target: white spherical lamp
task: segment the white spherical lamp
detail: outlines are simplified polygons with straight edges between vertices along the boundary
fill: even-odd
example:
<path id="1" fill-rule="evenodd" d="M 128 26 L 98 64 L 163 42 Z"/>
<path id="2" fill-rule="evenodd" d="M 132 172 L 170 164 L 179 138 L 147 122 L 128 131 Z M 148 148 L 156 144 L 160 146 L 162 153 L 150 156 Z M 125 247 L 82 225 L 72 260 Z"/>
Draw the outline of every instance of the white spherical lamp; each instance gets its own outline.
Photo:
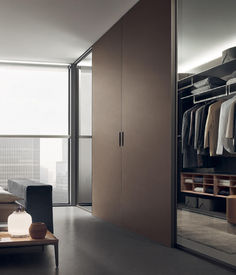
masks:
<path id="1" fill-rule="evenodd" d="M 11 214 L 8 218 L 8 233 L 13 237 L 24 237 L 29 235 L 29 228 L 32 223 L 32 219 L 30 215 L 22 208 L 19 208 Z"/>

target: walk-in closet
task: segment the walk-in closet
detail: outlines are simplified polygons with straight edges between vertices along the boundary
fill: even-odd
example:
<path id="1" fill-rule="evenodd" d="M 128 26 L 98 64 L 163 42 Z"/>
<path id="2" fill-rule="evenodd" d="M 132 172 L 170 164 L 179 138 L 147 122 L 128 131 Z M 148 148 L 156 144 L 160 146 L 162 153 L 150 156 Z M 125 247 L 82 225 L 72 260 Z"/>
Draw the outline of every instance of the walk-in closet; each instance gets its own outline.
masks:
<path id="1" fill-rule="evenodd" d="M 236 262 L 236 38 L 236 20 L 232 12 L 236 10 L 236 1 L 209 0 L 207 6 L 204 0 L 178 0 L 178 67 L 177 100 L 177 220 L 177 244 L 182 247 L 233 266 Z"/>

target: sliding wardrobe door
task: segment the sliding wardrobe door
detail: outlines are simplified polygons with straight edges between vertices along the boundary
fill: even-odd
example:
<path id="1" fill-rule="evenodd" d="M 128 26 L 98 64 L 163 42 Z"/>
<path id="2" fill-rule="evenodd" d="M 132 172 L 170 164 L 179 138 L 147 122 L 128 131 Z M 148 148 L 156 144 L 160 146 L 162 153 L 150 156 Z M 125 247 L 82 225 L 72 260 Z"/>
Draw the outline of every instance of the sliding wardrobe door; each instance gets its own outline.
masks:
<path id="1" fill-rule="evenodd" d="M 123 18 L 123 51 L 122 98 L 124 142 L 122 157 L 123 188 L 122 197 L 122 222 L 124 226 L 166 245 L 170 245 L 171 241 L 171 25 L 171 1 L 160 1 L 149 0 L 140 2 Z"/>
<path id="2" fill-rule="evenodd" d="M 121 23 L 117 24 L 96 43 L 93 47 L 93 193 L 93 213 L 94 215 L 114 223 L 119 224 L 120 218 L 121 180 L 121 148 L 119 145 L 119 133 L 121 130 L 121 46 Z"/>

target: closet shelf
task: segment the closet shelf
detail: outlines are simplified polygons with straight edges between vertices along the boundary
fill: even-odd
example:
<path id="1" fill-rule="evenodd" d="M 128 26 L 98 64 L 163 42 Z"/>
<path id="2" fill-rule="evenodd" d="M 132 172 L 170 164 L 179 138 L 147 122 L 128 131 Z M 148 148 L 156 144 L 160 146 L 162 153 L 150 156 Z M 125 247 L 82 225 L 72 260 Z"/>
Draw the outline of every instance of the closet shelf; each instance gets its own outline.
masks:
<path id="1" fill-rule="evenodd" d="M 235 184 L 235 175 L 223 174 L 217 174 L 195 173 L 186 173 L 182 172 L 181 175 L 181 192 L 186 193 L 192 193 L 190 194 L 209 196 L 213 197 L 226 198 L 229 195 L 236 195 L 236 186 L 232 186 Z M 195 186 L 203 186 L 203 192 L 198 192 L 194 191 Z M 225 186 L 220 184 L 220 180 L 225 180 L 229 181 L 229 186 Z M 195 180 L 193 179 L 201 177 L 202 177 L 203 181 L 203 183 L 197 183 L 193 181 Z M 227 190 L 228 195 L 227 194 L 223 195 L 218 194 L 221 190 L 226 192 Z M 213 192 L 212 194 L 207 192 L 206 192 L 210 187 Z M 186 183 L 185 181 L 186 179 L 191 180 L 194 182 Z"/>
<path id="2" fill-rule="evenodd" d="M 226 85 L 221 86 L 217 87 L 216 87 L 195 95 L 193 95 L 194 99 L 194 103 L 199 103 L 203 102 L 217 98 L 218 98 L 229 95 L 228 94 L 228 90 Z"/>
<path id="3" fill-rule="evenodd" d="M 226 63 L 222 64 L 221 64 L 212 68 L 199 73 L 194 75 L 189 76 L 178 81 L 178 87 L 180 88 L 182 88 L 187 85 L 185 84 L 189 85 L 202 79 L 210 76 L 222 78 L 223 77 L 232 74 L 233 71 L 235 71 L 236 65 L 236 60 L 233 60 Z"/>
<path id="4" fill-rule="evenodd" d="M 229 85 L 224 85 L 210 89 L 201 93 L 195 95 L 190 93 L 193 89 L 194 91 L 194 83 L 198 82 L 198 81 L 210 76 L 215 77 L 223 78 L 228 75 L 232 74 L 233 71 L 235 71 L 236 65 L 236 60 L 233 60 L 226 63 L 217 66 L 205 71 L 192 75 L 178 81 L 178 95 L 181 100 L 187 99 L 191 99 L 193 98 L 194 103 L 199 103 L 218 98 L 231 95 L 236 94 L 236 83 L 233 83 Z"/>
<path id="5" fill-rule="evenodd" d="M 216 195 L 208 193 L 200 192 L 191 191 L 187 190 L 183 190 L 182 192 L 185 193 L 193 194 L 206 196 L 215 197 L 223 198 L 227 198 L 227 196 L 220 195 Z"/>
<path id="6" fill-rule="evenodd" d="M 215 197 L 226 198 L 227 198 L 227 196 L 219 195 L 214 195 Z"/>
<path id="7" fill-rule="evenodd" d="M 198 192 L 186 190 L 184 190 L 181 192 L 194 194 L 198 195 L 211 196 L 216 196 L 213 194 L 201 192 Z"/>
<path id="8" fill-rule="evenodd" d="M 212 183 L 204 183 L 204 185 L 210 186 L 214 186 L 214 184 Z"/>
<path id="9" fill-rule="evenodd" d="M 199 103 L 205 101 L 211 100 L 213 99 L 236 94 L 236 83 L 232 83 L 234 84 L 224 85 L 212 88 L 197 94 L 188 94 L 181 97 L 180 98 L 181 100 L 194 98 L 194 103 Z M 183 88 L 182 89 L 183 91 Z M 180 97 L 180 94 L 179 95 Z"/>

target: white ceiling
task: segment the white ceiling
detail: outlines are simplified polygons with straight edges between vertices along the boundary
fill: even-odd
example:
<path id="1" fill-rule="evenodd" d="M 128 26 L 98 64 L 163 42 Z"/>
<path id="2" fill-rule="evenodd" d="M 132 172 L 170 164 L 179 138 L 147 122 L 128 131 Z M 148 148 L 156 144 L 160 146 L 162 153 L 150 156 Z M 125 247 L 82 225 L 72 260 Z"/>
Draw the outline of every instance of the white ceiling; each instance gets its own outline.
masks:
<path id="1" fill-rule="evenodd" d="M 134 5 L 139 0 L 0 0 L 0 60 L 28 61 L 62 63 L 72 63 L 81 55 Z"/>
<path id="2" fill-rule="evenodd" d="M 230 47 L 236 46 L 236 18 L 235 14 L 236 10 L 236 0 L 178 0 L 179 5 L 178 8 L 178 72 L 188 72 L 192 69 L 217 58 L 221 56 L 222 51 Z"/>

